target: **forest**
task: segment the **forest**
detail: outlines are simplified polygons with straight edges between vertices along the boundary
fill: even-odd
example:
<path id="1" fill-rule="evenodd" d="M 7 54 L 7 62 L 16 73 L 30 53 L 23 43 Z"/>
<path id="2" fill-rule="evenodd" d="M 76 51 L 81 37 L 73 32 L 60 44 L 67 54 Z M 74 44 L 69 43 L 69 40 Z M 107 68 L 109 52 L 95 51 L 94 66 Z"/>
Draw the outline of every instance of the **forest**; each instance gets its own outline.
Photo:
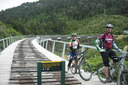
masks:
<path id="1" fill-rule="evenodd" d="M 17 7 L 11 8 L 4 11 L 2 10 L 0 13 L 0 21 L 6 26 L 5 28 L 13 29 L 14 33 L 13 32 L 12 34 L 10 29 L 10 34 L 1 34 L 1 37 L 5 37 L 11 35 L 23 34 L 24 35 L 55 35 L 53 34 L 64 35 L 71 34 L 72 32 L 76 32 L 81 35 L 95 35 L 102 32 L 104 27 L 106 23 L 112 23 L 116 29 L 114 29 L 114 33 L 119 35 L 122 34 L 123 34 L 123 29 L 128 27 L 128 0 L 39 0 L 39 1 L 31 3 L 24 3 L 21 5 Z M 2 26 L 0 24 L 0 30 Z M 5 30 L 7 29 L 2 29 Z"/>

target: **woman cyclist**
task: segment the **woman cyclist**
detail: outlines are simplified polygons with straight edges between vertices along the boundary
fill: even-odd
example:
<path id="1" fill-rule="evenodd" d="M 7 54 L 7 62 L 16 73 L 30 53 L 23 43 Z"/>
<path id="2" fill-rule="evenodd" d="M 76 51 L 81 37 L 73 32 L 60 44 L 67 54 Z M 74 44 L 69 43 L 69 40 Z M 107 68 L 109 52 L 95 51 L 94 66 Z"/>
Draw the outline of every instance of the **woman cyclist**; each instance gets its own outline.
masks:
<path id="1" fill-rule="evenodd" d="M 72 37 L 69 43 L 70 50 L 69 57 L 68 70 L 69 72 L 69 69 L 73 60 L 75 60 L 76 65 L 77 63 L 77 58 L 78 54 L 77 51 L 79 48 L 80 41 L 77 39 L 77 34 L 75 33 L 73 33 L 71 37 Z"/>

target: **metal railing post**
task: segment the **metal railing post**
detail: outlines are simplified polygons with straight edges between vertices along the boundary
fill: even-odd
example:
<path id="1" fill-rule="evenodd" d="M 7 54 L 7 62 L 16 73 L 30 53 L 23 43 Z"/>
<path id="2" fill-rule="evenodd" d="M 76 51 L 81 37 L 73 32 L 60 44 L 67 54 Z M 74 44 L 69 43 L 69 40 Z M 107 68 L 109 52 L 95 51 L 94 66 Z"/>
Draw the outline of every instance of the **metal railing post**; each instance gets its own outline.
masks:
<path id="1" fill-rule="evenodd" d="M 66 43 L 65 44 L 64 42 L 63 47 L 62 57 L 64 57 L 65 53 Z"/>
<path id="2" fill-rule="evenodd" d="M 48 39 L 46 42 L 46 50 L 48 46 Z"/>
<path id="3" fill-rule="evenodd" d="M 53 41 L 52 52 L 53 53 L 54 53 L 55 45 L 55 41 Z"/>
<path id="4" fill-rule="evenodd" d="M 10 39 L 10 43 L 12 44 L 12 36 Z"/>
<path id="5" fill-rule="evenodd" d="M 5 49 L 5 43 L 3 39 L 3 49 Z"/>
<path id="6" fill-rule="evenodd" d="M 85 50 L 85 46 L 84 48 L 83 46 L 81 52 Z"/>
<path id="7" fill-rule="evenodd" d="M 9 36 L 9 46 L 11 43 L 11 38 Z"/>
<path id="8" fill-rule="evenodd" d="M 44 46 L 44 40 L 43 42 L 43 48 Z"/>
<path id="9" fill-rule="evenodd" d="M 12 38 L 12 44 L 14 42 L 14 38 Z"/>
<path id="10" fill-rule="evenodd" d="M 8 47 L 8 39 L 6 39 L 6 47 Z"/>

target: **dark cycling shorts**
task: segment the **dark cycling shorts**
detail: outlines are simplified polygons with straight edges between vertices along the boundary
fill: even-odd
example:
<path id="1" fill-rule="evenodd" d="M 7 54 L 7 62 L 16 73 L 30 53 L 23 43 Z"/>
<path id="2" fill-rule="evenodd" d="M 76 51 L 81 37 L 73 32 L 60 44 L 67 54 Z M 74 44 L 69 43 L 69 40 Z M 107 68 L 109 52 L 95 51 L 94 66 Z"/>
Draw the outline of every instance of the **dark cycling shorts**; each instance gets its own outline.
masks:
<path id="1" fill-rule="evenodd" d="M 72 53 L 71 51 L 69 55 L 70 57 L 69 62 L 68 65 L 69 68 L 73 60 L 77 60 L 78 53 L 76 52 Z"/>
<path id="2" fill-rule="evenodd" d="M 109 57 L 114 61 L 112 62 L 117 62 L 113 60 L 115 59 L 113 58 L 117 57 L 115 52 L 111 49 L 107 50 L 105 52 L 101 52 L 102 59 L 104 64 L 104 66 L 108 67 L 109 65 Z"/>

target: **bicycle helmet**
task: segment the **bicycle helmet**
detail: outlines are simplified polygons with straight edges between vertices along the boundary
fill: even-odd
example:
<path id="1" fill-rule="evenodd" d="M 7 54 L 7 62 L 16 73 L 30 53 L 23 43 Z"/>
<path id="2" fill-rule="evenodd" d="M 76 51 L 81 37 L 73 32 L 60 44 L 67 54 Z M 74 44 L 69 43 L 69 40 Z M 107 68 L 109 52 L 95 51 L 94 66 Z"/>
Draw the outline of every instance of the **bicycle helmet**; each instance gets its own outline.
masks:
<path id="1" fill-rule="evenodd" d="M 77 33 L 72 33 L 72 37 L 75 36 L 77 36 Z"/>
<path id="2" fill-rule="evenodd" d="M 113 25 L 111 24 L 106 24 L 106 28 L 113 28 Z"/>

